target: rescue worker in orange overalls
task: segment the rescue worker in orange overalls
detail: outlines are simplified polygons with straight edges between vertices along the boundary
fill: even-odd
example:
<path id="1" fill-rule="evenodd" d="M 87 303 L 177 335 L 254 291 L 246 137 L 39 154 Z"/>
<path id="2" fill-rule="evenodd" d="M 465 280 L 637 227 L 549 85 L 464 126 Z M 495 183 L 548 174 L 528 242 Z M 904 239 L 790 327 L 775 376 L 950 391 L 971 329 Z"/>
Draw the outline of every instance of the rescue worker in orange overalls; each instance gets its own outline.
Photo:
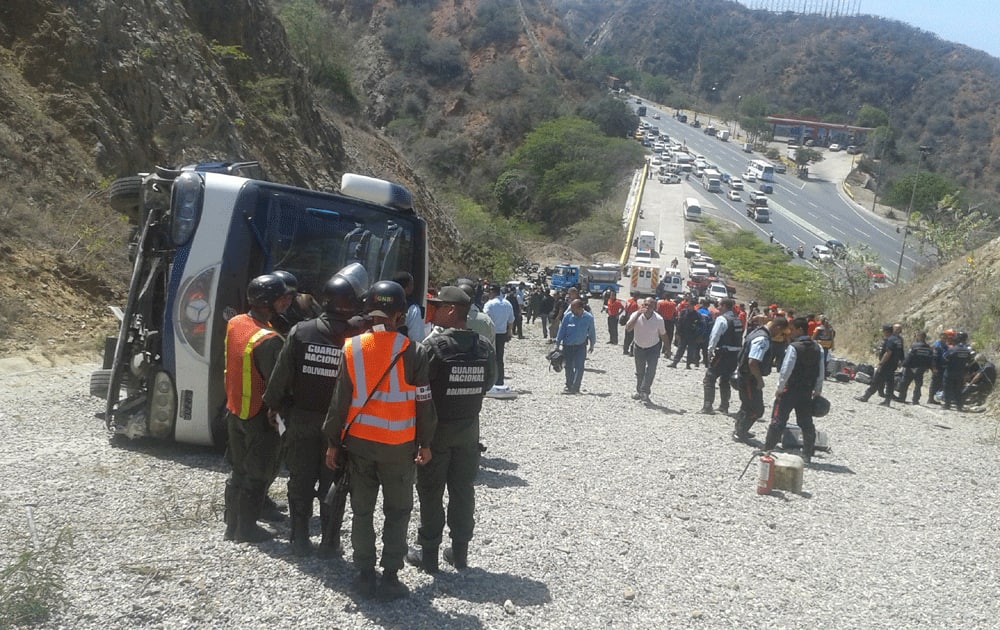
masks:
<path id="1" fill-rule="evenodd" d="M 413 506 L 413 492 L 416 464 L 422 465 L 431 460 L 430 445 L 435 433 L 437 418 L 429 382 L 429 354 L 424 346 L 397 332 L 407 311 L 406 293 L 399 284 L 391 281 L 379 281 L 370 288 L 366 305 L 373 329 L 344 343 L 341 372 L 337 380 L 323 429 L 328 442 L 326 461 L 329 468 L 337 468 L 340 448 L 346 449 L 352 512 L 353 561 L 359 572 L 353 586 L 361 597 L 370 599 L 376 596 L 385 601 L 406 597 L 409 589 L 397 578 L 407 552 L 407 530 Z M 381 565 L 384 571 L 380 583 L 375 570 L 376 552 L 374 512 L 380 486 L 382 490 L 384 519 Z"/>
<path id="2" fill-rule="evenodd" d="M 255 278 L 248 284 L 247 297 L 250 307 L 247 313 L 235 316 L 227 323 L 225 376 L 228 440 L 226 459 L 233 468 L 225 490 L 225 540 L 257 543 L 272 538 L 272 533 L 256 525 L 278 455 L 280 442 L 278 432 L 268 416 L 268 409 L 263 402 L 263 394 L 284 341 L 269 322 L 287 309 L 294 293 L 279 276 L 267 274 Z"/>

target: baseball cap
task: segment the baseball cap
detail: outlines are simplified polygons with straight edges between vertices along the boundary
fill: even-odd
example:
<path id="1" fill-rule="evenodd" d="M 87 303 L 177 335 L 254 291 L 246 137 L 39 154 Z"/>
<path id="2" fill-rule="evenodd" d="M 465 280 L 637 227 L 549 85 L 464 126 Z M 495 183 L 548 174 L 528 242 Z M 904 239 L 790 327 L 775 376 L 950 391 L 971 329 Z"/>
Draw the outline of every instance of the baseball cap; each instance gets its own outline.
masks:
<path id="1" fill-rule="evenodd" d="M 471 300 L 465 291 L 458 287 L 454 286 L 443 286 L 438 292 L 437 296 L 428 299 L 429 302 L 448 304 L 470 304 Z"/>
<path id="2" fill-rule="evenodd" d="M 502 290 L 499 284 L 494 283 L 489 285 L 489 291 L 498 293 Z"/>

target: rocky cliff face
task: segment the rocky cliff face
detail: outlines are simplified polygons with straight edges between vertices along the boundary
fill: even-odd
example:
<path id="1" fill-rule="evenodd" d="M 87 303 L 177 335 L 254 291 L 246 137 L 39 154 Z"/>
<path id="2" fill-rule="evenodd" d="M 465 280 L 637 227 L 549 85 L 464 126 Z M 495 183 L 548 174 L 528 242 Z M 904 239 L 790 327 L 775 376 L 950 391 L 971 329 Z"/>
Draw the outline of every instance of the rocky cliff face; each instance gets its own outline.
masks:
<path id="1" fill-rule="evenodd" d="M 208 160 L 258 160 L 273 181 L 334 191 L 343 172 L 359 172 L 398 181 L 412 189 L 418 211 L 429 221 L 432 264 L 445 260 L 458 233 L 425 184 L 386 140 L 323 106 L 291 54 L 284 30 L 265 0 L 206 2 L 199 0 L 87 0 L 4 0 L 0 7 L 0 197 L 8 200 L 0 215 L 0 301 L 21 306 L 0 308 L 0 338 L 16 334 L 42 338 L 50 333 L 32 327 L 45 318 L 35 316 L 32 301 L 93 314 L 92 300 L 106 301 L 126 271 L 123 239 L 129 227 L 103 204 L 101 192 L 116 177 L 148 170 L 154 165 L 173 165 Z M 56 267 L 63 271 L 42 287 L 28 287 L 22 279 L 33 276 L 33 263 L 48 275 Z M 40 293 L 25 305 L 26 291 Z"/>

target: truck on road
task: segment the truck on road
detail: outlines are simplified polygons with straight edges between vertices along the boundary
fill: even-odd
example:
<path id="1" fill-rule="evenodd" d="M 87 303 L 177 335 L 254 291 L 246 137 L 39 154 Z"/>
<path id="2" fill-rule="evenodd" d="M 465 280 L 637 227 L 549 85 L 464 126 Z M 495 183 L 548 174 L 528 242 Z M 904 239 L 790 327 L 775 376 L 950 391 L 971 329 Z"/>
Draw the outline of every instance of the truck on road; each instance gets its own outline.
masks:
<path id="1" fill-rule="evenodd" d="M 550 280 L 550 285 L 557 289 L 567 289 L 571 287 L 576 287 L 588 297 L 600 296 L 606 289 L 611 289 L 617 292 L 620 288 L 621 273 L 618 266 L 559 264 L 553 269 Z"/>
<path id="2" fill-rule="evenodd" d="M 722 175 L 717 169 L 705 169 L 702 173 L 702 186 L 709 192 L 715 192 L 717 193 L 722 191 Z"/>

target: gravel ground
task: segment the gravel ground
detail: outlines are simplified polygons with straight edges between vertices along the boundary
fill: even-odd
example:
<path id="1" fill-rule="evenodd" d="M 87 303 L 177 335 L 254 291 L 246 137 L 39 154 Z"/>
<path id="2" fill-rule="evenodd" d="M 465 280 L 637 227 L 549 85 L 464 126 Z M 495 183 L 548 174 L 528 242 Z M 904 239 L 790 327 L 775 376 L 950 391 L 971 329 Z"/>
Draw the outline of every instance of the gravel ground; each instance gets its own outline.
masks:
<path id="1" fill-rule="evenodd" d="M 700 414 L 702 371 L 660 368 L 650 408 L 630 399 L 634 383 L 632 360 L 605 342 L 603 317 L 599 317 L 599 346 L 589 360 L 581 396 L 562 396 L 563 375 L 547 371 L 543 355 L 548 348 L 535 325 L 507 346 L 508 383 L 522 394 L 515 401 L 488 400 L 481 418 L 486 452 L 478 484 L 477 534 L 469 557 L 473 568 L 460 574 L 448 567 L 434 579 L 408 567 L 400 575 L 413 591 L 408 600 L 386 604 L 354 600 L 347 590 L 353 572 L 349 561 L 298 560 L 287 553 L 287 522 L 278 525 L 278 539 L 258 547 L 222 541 L 221 502 L 226 469 L 219 455 L 209 450 L 150 442 L 112 448 L 95 416 L 102 402 L 85 395 L 92 364 L 27 370 L 20 363 L 0 374 L 0 468 L 4 481 L 0 497 L 0 568 L 30 547 L 29 511 L 40 547 L 51 550 L 62 533 L 70 538 L 47 556 L 60 558 L 66 604 L 45 626 L 80 629 L 141 627 L 454 628 L 728 627 L 821 628 L 997 627 L 1000 613 L 997 419 L 985 415 L 947 413 L 937 408 L 898 406 L 890 410 L 852 400 L 862 386 L 828 382 L 826 391 L 834 410 L 817 424 L 830 435 L 833 452 L 820 454 L 805 474 L 803 493 L 755 494 L 755 468 L 738 481 L 752 449 L 730 440 L 731 420 Z"/>

